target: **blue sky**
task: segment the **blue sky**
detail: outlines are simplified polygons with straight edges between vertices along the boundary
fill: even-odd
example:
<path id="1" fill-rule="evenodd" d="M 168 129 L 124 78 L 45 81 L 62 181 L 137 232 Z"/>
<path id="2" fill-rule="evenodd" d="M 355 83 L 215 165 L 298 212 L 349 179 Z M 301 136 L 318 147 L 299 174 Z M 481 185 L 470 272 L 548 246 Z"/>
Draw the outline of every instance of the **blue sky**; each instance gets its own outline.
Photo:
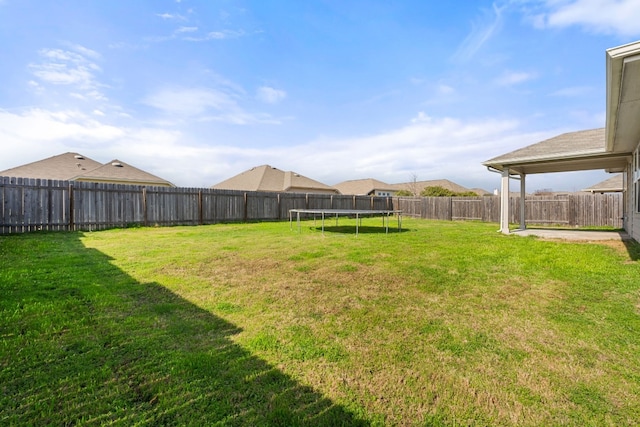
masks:
<path id="1" fill-rule="evenodd" d="M 330 185 L 349 179 L 374 178 L 390 183 L 446 178 L 465 186 L 491 190 L 499 185 L 499 177 L 480 165 L 482 161 L 565 132 L 605 126 L 605 50 L 640 39 L 640 1 L 634 0 L 532 0 L 448 2 L 417 0 L 286 0 L 164 0 L 144 1 L 56 0 L 0 0 L 0 170 L 70 151 L 79 152 L 102 163 L 117 158 L 183 186 L 207 187 L 252 167 L 265 164 L 297 172 Z M 608 177 L 603 171 L 528 176 L 528 189 L 578 190 Z"/>

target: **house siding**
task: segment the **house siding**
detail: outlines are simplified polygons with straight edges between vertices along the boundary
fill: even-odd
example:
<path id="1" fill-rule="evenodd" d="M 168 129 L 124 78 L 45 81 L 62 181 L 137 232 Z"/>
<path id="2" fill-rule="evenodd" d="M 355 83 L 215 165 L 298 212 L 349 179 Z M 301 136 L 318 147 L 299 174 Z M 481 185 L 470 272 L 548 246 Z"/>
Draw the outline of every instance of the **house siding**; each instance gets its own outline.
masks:
<path id="1" fill-rule="evenodd" d="M 627 168 L 628 173 L 626 175 L 627 201 L 627 209 L 628 215 L 626 229 L 630 236 L 637 241 L 640 241 L 640 205 L 639 201 L 640 195 L 638 192 L 640 189 L 640 144 L 638 145 Z"/>

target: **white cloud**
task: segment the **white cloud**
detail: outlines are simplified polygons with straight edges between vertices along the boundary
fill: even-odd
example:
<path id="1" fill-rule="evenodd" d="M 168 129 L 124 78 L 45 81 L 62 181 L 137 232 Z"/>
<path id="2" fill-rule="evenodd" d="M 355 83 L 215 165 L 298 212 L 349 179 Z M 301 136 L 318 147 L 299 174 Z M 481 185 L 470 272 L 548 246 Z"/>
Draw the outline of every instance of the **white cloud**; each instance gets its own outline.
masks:
<path id="1" fill-rule="evenodd" d="M 198 31 L 198 27 L 181 27 L 176 30 L 176 33 L 181 33 L 194 32 Z"/>
<path id="2" fill-rule="evenodd" d="M 175 114 L 183 116 L 197 116 L 202 114 L 211 109 L 216 110 L 233 109 L 237 109 L 237 103 L 234 96 L 220 90 L 204 88 L 164 88 L 144 99 L 144 103 L 158 109 L 170 114 Z"/>
<path id="3" fill-rule="evenodd" d="M 221 144 L 209 145 L 209 135 L 193 135 L 187 127 L 182 130 L 145 126 L 122 126 L 105 123 L 106 117 L 96 111 L 91 116 L 75 110 L 54 111 L 41 109 L 30 109 L 19 113 L 0 110 L 0 136 L 4 149 L 0 162 L 0 170 L 6 169 L 69 151 L 75 151 L 102 162 L 117 158 L 164 178 L 180 186 L 207 187 L 257 165 L 267 163 L 285 170 L 293 170 L 328 184 L 334 184 L 343 180 L 373 177 L 390 183 L 405 182 L 414 172 L 420 180 L 445 178 L 469 187 L 480 187 L 491 190 L 499 183 L 499 177 L 488 172 L 480 163 L 484 160 L 545 139 L 566 130 L 543 133 L 527 133 L 520 130 L 520 123 L 513 120 L 478 119 L 470 121 L 444 117 L 431 117 L 421 111 L 407 125 L 381 133 L 354 137 L 324 137 L 292 146 L 268 147 L 255 146 L 245 147 Z M 552 187 L 557 184 L 544 183 L 543 187 Z"/>
<path id="4" fill-rule="evenodd" d="M 78 44 L 73 44 L 69 46 L 77 52 L 78 52 L 85 57 L 89 57 L 97 60 L 101 58 L 101 54 L 91 49 L 90 49 Z"/>
<path id="5" fill-rule="evenodd" d="M 495 83 L 501 86 L 510 86 L 519 84 L 536 78 L 537 77 L 535 73 L 526 72 L 518 71 L 507 71 L 495 80 Z"/>
<path id="6" fill-rule="evenodd" d="M 242 30 L 221 30 L 219 31 L 212 31 L 205 34 L 201 36 L 192 36 L 184 37 L 183 40 L 188 41 L 200 42 L 212 40 L 220 40 L 238 38 L 247 34 Z"/>
<path id="7" fill-rule="evenodd" d="M 549 135 L 524 134 L 518 130 L 519 122 L 511 120 L 498 120 L 490 119 L 465 122 L 454 118 L 433 118 L 421 111 L 407 126 L 374 135 L 349 138 L 324 138 L 296 147 L 290 147 L 274 153 L 264 153 L 261 163 L 270 162 L 279 168 L 294 170 L 326 183 L 333 184 L 344 180 L 371 177 L 392 183 L 406 181 L 410 173 L 416 173 L 420 179 L 436 179 L 447 178 L 465 185 L 478 185 L 482 182 L 490 182 L 494 177 L 480 164 L 491 157 L 511 151 L 524 145 L 542 140 Z"/>
<path id="8" fill-rule="evenodd" d="M 452 58 L 455 61 L 462 62 L 466 62 L 473 58 L 478 51 L 498 32 L 502 24 L 502 16 L 505 6 L 500 6 L 493 2 L 492 10 L 484 10 L 482 18 L 473 22 L 471 31 L 457 49 Z"/>
<path id="9" fill-rule="evenodd" d="M 411 119 L 411 123 L 430 122 L 432 119 L 427 114 L 423 112 L 419 112 L 417 116 Z"/>
<path id="10" fill-rule="evenodd" d="M 97 81 L 96 74 L 102 70 L 96 63 L 91 60 L 101 58 L 97 52 L 79 45 L 72 46 L 75 51 L 59 49 L 41 49 L 38 53 L 41 59 L 39 63 L 29 63 L 29 71 L 43 84 L 71 86 L 75 87 L 77 92 L 71 92 L 72 96 L 83 99 L 105 100 L 106 98 L 98 88 L 105 87 Z M 34 83 L 28 83 L 33 87 Z"/>
<path id="11" fill-rule="evenodd" d="M 177 14 L 164 13 L 160 14 L 155 15 L 165 20 L 170 20 L 185 21 L 187 20 L 184 16 Z"/>
<path id="12" fill-rule="evenodd" d="M 214 40 L 221 40 L 238 38 L 247 35 L 243 30 L 223 30 L 206 32 L 200 33 L 200 28 L 195 26 L 182 26 L 175 29 L 169 36 L 157 36 L 147 37 L 145 40 L 158 43 L 177 39 L 190 42 L 204 42 Z"/>
<path id="13" fill-rule="evenodd" d="M 57 141 L 64 142 L 91 140 L 98 142 L 102 142 L 114 139 L 122 135 L 121 129 L 98 121 L 82 112 L 71 110 L 53 111 L 42 109 L 30 109 L 21 114 L 10 113 L 5 111 L 0 111 L 0 132 L 3 136 L 3 141 L 15 140 L 18 144 L 25 143 L 35 143 L 39 141 L 45 143 Z"/>
<path id="14" fill-rule="evenodd" d="M 179 157 L 181 153 L 190 149 L 181 147 L 182 140 L 179 132 L 155 128 L 135 127 L 129 128 L 108 124 L 102 121 L 104 114 L 96 109 L 91 116 L 76 110 L 55 111 L 42 109 L 30 109 L 17 113 L 0 110 L 0 138 L 3 142 L 3 155 L 0 159 L 0 171 L 70 151 L 79 152 L 98 161 L 105 162 L 114 158 L 120 158 L 136 166 L 159 175 L 158 163 L 164 162 L 163 171 L 174 169 L 171 178 L 178 178 L 182 171 L 188 171 L 189 167 L 186 163 L 177 169 L 169 160 L 169 156 Z M 189 183 L 182 181 L 183 186 Z"/>
<path id="15" fill-rule="evenodd" d="M 587 86 L 576 86 L 574 87 L 569 87 L 563 88 L 551 93 L 550 96 L 567 97 L 576 97 L 584 95 L 592 91 L 592 88 Z"/>
<path id="16" fill-rule="evenodd" d="M 437 88 L 437 92 L 442 95 L 446 95 L 451 94 L 455 92 L 455 89 L 451 86 L 444 84 L 440 83 L 442 84 L 438 84 Z"/>
<path id="17" fill-rule="evenodd" d="M 537 18 L 540 26 L 562 28 L 575 25 L 581 26 L 591 32 L 607 34 L 615 34 L 623 36 L 635 36 L 640 35 L 640 1 L 636 0 L 579 0 L 569 1 L 547 0 L 546 7 L 550 10 Z"/>
<path id="18" fill-rule="evenodd" d="M 279 102 L 287 96 L 285 91 L 266 86 L 261 86 L 263 87 L 258 88 L 257 94 L 256 96 L 260 101 L 271 104 L 275 104 Z"/>
<path id="19" fill-rule="evenodd" d="M 243 91 L 231 83 L 227 84 L 221 83 L 220 88 L 183 88 L 177 87 L 161 89 L 145 98 L 142 102 L 159 110 L 170 116 L 180 120 L 187 119 L 201 121 L 215 121 L 238 125 L 261 124 L 280 124 L 283 120 L 275 118 L 268 114 L 260 112 L 250 112 L 239 103 L 246 101 Z"/>

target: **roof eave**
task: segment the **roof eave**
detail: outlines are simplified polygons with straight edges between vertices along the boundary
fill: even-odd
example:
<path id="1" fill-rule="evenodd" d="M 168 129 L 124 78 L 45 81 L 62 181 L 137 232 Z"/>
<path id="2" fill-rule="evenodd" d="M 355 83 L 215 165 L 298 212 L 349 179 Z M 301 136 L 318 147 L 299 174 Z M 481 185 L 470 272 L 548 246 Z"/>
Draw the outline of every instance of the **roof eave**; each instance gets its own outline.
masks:
<path id="1" fill-rule="evenodd" d="M 528 174 L 572 171 L 602 169 L 613 172 L 625 170 L 624 169 L 628 161 L 628 155 L 601 152 L 588 155 L 583 154 L 579 155 L 559 157 L 552 157 L 532 159 L 525 159 L 517 161 L 499 162 L 488 161 L 483 163 L 484 166 L 500 171 L 507 169 L 517 173 L 523 173 Z"/>
<path id="2" fill-rule="evenodd" d="M 618 146 L 617 133 L 619 124 L 618 122 L 622 87 L 624 66 L 625 62 L 635 57 L 638 58 L 640 54 L 640 41 L 628 44 L 606 50 L 606 108 L 605 141 L 606 150 L 610 152 L 619 151 Z"/>

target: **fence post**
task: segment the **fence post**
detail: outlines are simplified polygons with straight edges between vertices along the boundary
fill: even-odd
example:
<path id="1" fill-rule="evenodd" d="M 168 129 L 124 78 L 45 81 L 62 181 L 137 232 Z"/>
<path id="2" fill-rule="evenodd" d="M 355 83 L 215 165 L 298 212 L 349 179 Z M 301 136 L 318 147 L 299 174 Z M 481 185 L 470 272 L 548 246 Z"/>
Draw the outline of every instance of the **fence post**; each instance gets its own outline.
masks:
<path id="1" fill-rule="evenodd" d="M 283 219 L 281 215 L 282 215 L 281 208 L 281 202 L 280 193 L 278 193 L 277 196 L 277 205 L 278 219 Z"/>
<path id="2" fill-rule="evenodd" d="M 453 221 L 453 197 L 449 197 L 449 221 Z"/>
<path id="3" fill-rule="evenodd" d="M 69 184 L 69 191 L 68 189 L 69 195 L 68 194 L 69 200 L 69 231 L 74 231 L 75 227 L 74 220 L 75 222 L 74 213 L 74 196 L 73 185 L 70 181 Z"/>
<path id="4" fill-rule="evenodd" d="M 52 223 L 52 212 L 53 206 L 52 199 L 53 195 L 52 186 L 53 183 L 52 180 L 46 180 L 47 184 L 47 225 L 42 224 L 42 229 L 49 230 L 53 230 Z"/>
<path id="5" fill-rule="evenodd" d="M 143 224 L 145 227 L 148 226 L 148 210 L 147 195 L 147 191 L 146 187 L 142 187 L 142 200 L 143 220 Z"/>
<path id="6" fill-rule="evenodd" d="M 199 221 L 199 225 L 203 225 L 204 221 L 203 220 L 203 197 L 202 192 L 200 189 L 198 192 L 198 209 Z"/>
<path id="7" fill-rule="evenodd" d="M 244 192 L 243 201 L 244 199 L 243 214 L 243 221 L 246 222 L 247 222 L 248 218 L 248 196 L 247 192 Z"/>

